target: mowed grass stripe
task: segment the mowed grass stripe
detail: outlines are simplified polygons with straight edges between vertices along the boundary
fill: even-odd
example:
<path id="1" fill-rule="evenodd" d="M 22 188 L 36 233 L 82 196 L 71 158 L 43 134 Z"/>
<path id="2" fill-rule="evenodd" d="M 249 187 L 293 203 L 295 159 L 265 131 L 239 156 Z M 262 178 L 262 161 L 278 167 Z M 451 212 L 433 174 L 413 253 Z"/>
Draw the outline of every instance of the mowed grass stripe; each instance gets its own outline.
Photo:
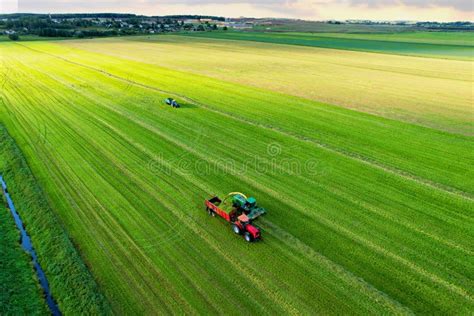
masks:
<path id="1" fill-rule="evenodd" d="M 115 260 L 128 260 L 130 254 L 126 252 L 120 253 L 120 248 L 123 244 L 122 241 L 113 242 L 118 236 L 114 234 L 110 234 L 116 229 L 108 227 L 111 224 L 96 216 L 93 216 L 93 220 L 87 227 L 94 227 L 99 224 L 101 233 L 103 234 L 108 232 L 108 236 L 100 238 L 99 240 L 103 240 L 110 244 L 110 248 L 108 249 L 113 249 L 114 256 L 115 255 L 119 257 Z M 74 178 L 70 173 L 66 182 L 71 184 L 75 188 L 71 188 L 71 192 L 81 192 L 86 191 L 87 193 L 87 188 L 83 187 L 81 182 L 75 184 Z M 135 271 L 136 275 L 131 267 L 127 268 L 125 264 L 123 268 L 114 272 L 123 271 L 119 273 L 129 274 L 130 277 L 137 278 L 135 277 L 141 273 L 139 271 Z M 82 195 L 78 198 L 74 199 L 74 201 L 90 201 L 92 197 Z M 138 286 L 135 290 L 137 294 L 138 293 L 143 292 L 141 293 L 145 298 L 147 293 L 142 286 Z M 97 208 L 90 208 L 88 214 L 89 218 L 92 215 L 97 214 Z M 86 237 L 89 233 L 89 228 L 84 233 Z M 82 203 L 78 210 L 81 210 L 84 206 Z M 124 286 L 130 286 L 130 284 L 124 284 Z M 77 188 L 82 188 L 82 190 L 78 190 Z M 48 164 L 52 163 L 48 160 Z M 112 251 L 107 254 L 110 255 Z M 80 160 L 76 160 L 79 162 Z"/>

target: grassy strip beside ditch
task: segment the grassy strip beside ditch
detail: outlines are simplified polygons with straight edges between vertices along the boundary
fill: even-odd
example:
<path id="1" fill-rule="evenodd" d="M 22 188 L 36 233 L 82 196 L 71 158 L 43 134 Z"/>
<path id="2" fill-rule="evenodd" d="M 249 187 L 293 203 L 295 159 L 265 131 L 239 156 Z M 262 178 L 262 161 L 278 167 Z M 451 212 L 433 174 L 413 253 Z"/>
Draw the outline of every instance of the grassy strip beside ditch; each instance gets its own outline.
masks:
<path id="1" fill-rule="evenodd" d="M 4 127 L 0 125 L 0 171 L 8 185 L 9 191 L 15 201 L 16 207 L 32 239 L 32 243 L 38 255 L 38 259 L 47 276 L 51 290 L 61 311 L 65 314 L 108 314 L 110 310 L 108 304 L 100 293 L 97 285 L 45 199 L 19 149 Z M 45 306 L 38 303 L 32 294 L 35 290 L 27 278 L 31 278 L 31 271 L 27 271 L 20 260 L 14 260 L 21 255 L 21 250 L 10 251 L 3 244 L 10 246 L 18 238 L 13 231 L 2 234 L 0 238 L 1 247 L 0 266 L 4 265 L 8 266 L 8 270 L 2 267 L 0 275 L 1 284 L 9 288 L 8 284 L 25 282 L 21 289 L 14 289 L 10 296 L 10 291 L 2 291 L 2 309 L 3 305 L 3 294 L 8 301 L 6 313 L 24 312 L 27 314 L 44 311 Z M 2 211 L 0 228 L 3 233 L 5 226 L 14 227 L 13 221 L 4 222 Z M 27 292 L 19 294 L 25 287 L 30 287 Z M 3 256 L 4 251 L 7 256 Z M 8 259 L 3 261 L 3 257 Z"/>
<path id="2" fill-rule="evenodd" d="M 19 243 L 19 233 L 15 226 L 13 219 L 5 205 L 3 194 L 0 200 L 3 204 L 0 208 L 0 315 L 17 315 L 21 314 L 28 315 L 33 315 L 46 314 L 47 308 L 44 299 L 41 298 L 42 293 L 32 267 L 30 258 L 22 249 Z M 0 160 L 2 165 L 4 160 Z"/>

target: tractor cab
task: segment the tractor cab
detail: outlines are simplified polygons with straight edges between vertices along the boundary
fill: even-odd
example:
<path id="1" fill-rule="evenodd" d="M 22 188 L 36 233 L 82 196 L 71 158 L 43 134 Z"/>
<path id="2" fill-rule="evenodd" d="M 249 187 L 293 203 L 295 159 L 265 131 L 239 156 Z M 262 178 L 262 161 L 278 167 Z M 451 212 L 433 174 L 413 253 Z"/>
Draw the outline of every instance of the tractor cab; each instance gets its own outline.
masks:
<path id="1" fill-rule="evenodd" d="M 242 224 L 241 225 L 244 227 L 251 222 L 250 221 L 250 220 L 247 215 L 243 214 L 237 217 L 238 221 Z"/>
<path id="2" fill-rule="evenodd" d="M 251 209 L 255 207 L 256 207 L 256 199 L 254 197 L 250 197 L 247 199 L 246 208 Z"/>
<path id="3" fill-rule="evenodd" d="M 244 213 L 237 217 L 237 219 L 233 226 L 233 231 L 237 234 L 241 234 L 243 235 L 245 240 L 249 242 L 252 241 L 260 239 L 260 229 L 255 226 L 251 224 L 251 219 Z"/>

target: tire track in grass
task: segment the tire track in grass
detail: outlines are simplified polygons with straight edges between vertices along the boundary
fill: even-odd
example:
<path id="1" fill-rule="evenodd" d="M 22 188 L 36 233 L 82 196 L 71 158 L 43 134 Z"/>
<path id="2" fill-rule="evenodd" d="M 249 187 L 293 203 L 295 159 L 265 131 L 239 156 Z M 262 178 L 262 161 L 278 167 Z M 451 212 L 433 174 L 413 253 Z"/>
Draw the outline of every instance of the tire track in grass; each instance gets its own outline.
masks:
<path id="1" fill-rule="evenodd" d="M 162 89 L 113 74 L 102 69 L 91 66 L 67 59 L 67 58 L 50 53 L 34 48 L 18 43 L 14 44 L 20 45 L 27 49 L 59 59 L 71 64 L 89 69 L 110 77 L 120 80 L 124 82 L 180 98 L 194 105 L 199 106 L 211 111 L 251 125 L 269 129 L 296 139 L 311 143 L 319 147 L 342 156 L 359 161 L 373 167 L 418 183 L 429 187 L 433 189 L 438 190 L 474 201 L 474 196 L 469 193 L 450 186 L 435 182 L 394 167 L 388 166 L 382 162 L 372 159 L 361 154 L 338 148 L 332 145 L 327 144 L 316 139 L 303 136 L 275 126 L 264 124 L 216 109 L 216 108 L 180 94 Z"/>
<path id="2" fill-rule="evenodd" d="M 394 222 L 404 227 L 412 230 L 418 233 L 443 244 L 448 247 L 456 249 L 464 253 L 469 256 L 474 256 L 474 252 L 464 247 L 449 240 L 444 239 L 429 232 L 419 228 L 409 222 L 403 222 L 392 216 L 390 216 L 390 213 L 382 211 L 366 202 L 359 200 L 354 199 L 354 198 L 347 195 L 337 189 L 334 188 L 330 191 L 341 197 L 348 199 L 353 203 L 357 204 L 361 204 L 363 208 L 386 219 Z"/>

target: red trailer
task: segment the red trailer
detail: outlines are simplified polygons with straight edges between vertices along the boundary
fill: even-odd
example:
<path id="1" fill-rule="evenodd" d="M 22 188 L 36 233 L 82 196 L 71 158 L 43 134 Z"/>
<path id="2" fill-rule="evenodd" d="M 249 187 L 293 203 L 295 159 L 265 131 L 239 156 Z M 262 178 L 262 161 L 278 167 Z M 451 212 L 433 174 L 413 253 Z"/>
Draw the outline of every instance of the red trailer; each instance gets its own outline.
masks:
<path id="1" fill-rule="evenodd" d="M 232 229 L 236 234 L 243 235 L 244 239 L 248 242 L 259 240 L 261 237 L 260 233 L 260 229 L 255 226 L 251 224 L 251 220 L 249 218 L 244 212 L 240 212 L 238 208 L 232 207 L 230 211 L 227 212 L 219 207 L 223 201 L 216 196 L 213 197 L 205 201 L 206 210 L 210 216 L 215 216 L 216 214 L 223 218 L 228 222 L 232 224 Z"/>

